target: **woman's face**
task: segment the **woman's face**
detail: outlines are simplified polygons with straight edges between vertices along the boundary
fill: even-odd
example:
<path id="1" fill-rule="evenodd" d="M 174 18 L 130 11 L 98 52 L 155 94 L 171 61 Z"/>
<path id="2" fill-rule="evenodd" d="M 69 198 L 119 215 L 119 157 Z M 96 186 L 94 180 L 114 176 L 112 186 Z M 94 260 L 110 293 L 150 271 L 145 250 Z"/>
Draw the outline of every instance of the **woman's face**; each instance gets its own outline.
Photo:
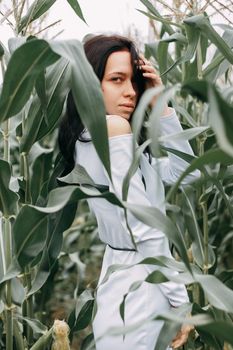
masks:
<path id="1" fill-rule="evenodd" d="M 108 59 L 106 65 L 104 74 L 103 79 L 101 83 L 106 111 L 107 114 L 115 115 L 119 115 L 124 118 L 128 120 L 130 119 L 131 115 L 134 111 L 137 102 L 138 94 L 136 84 L 133 80 L 133 69 L 131 63 L 131 56 L 129 51 L 118 51 L 111 54 Z"/>

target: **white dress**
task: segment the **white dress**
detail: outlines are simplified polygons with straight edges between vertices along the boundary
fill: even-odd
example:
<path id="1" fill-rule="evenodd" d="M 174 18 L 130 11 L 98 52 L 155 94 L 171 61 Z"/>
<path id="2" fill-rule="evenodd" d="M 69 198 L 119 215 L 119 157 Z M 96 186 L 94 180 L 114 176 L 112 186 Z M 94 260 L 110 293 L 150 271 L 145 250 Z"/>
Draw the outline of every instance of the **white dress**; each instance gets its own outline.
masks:
<path id="1" fill-rule="evenodd" d="M 151 265 L 138 265 L 126 270 L 118 271 L 111 274 L 107 282 L 100 284 L 109 266 L 115 264 L 134 264 L 146 257 L 162 255 L 172 258 L 167 237 L 160 231 L 150 227 L 137 220 L 132 214 L 128 211 L 128 221 L 137 245 L 137 251 L 117 250 L 121 249 L 133 249 L 131 238 L 126 226 L 123 210 L 104 199 L 98 198 L 88 199 L 89 206 L 96 216 L 100 238 L 106 245 L 97 292 L 97 313 L 93 322 L 93 329 L 97 350 L 153 350 L 163 323 L 162 321 L 148 321 L 154 316 L 166 311 L 172 306 L 176 307 L 189 301 L 185 286 L 171 282 L 156 284 L 143 283 L 140 288 L 128 295 L 125 306 L 125 325 L 129 326 L 137 323 L 141 325 L 138 329 L 126 334 L 126 336 L 109 334 L 109 330 L 114 327 L 123 327 L 124 324 L 120 316 L 119 308 L 124 296 L 128 291 L 133 282 L 140 280 L 144 280 L 149 273 L 156 269 Z M 147 158 L 143 153 L 140 162 L 140 167 L 131 179 L 127 202 L 148 206 L 154 206 L 165 212 L 164 203 L 164 188 L 162 180 L 168 183 L 173 183 L 188 166 L 186 162 L 172 154 L 163 160 L 154 161 L 155 169 L 149 162 Z M 75 162 L 83 166 L 97 184 L 109 185 L 109 189 L 121 197 L 123 179 L 132 161 L 132 145 L 133 139 L 132 134 L 109 137 L 109 145 L 112 177 L 114 186 L 112 186 L 96 152 L 92 142 L 76 142 L 75 157 Z M 165 135 L 180 132 L 182 128 L 174 110 L 172 110 L 171 116 L 161 117 L 161 134 Z M 193 154 L 191 147 L 187 141 L 178 140 L 165 142 L 165 146 L 176 149 L 186 153 Z M 185 184 L 200 175 L 197 171 L 185 178 Z M 91 136 L 86 131 L 86 137 Z M 144 178 L 143 184 L 142 174 Z"/>

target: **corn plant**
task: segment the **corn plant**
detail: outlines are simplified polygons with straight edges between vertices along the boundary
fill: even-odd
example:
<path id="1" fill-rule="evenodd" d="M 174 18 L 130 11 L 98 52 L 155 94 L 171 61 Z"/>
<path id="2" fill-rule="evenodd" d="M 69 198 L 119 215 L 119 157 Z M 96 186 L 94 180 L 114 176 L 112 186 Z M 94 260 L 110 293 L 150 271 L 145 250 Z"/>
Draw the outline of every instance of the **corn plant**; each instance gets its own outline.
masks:
<path id="1" fill-rule="evenodd" d="M 103 165 L 111 178 L 106 120 L 100 85 L 85 57 L 81 43 L 76 40 L 60 41 L 39 39 L 35 36 L 27 36 L 29 25 L 42 16 L 53 5 L 54 1 L 35 1 L 22 17 L 24 2 L 14 6 L 17 37 L 10 40 L 8 49 L 1 45 L 0 52 L 3 80 L 0 99 L 1 146 L 0 173 L 0 202 L 1 220 L 0 243 L 1 252 L 0 269 L 0 308 L 3 330 L 0 334 L 1 347 L 8 349 L 47 349 L 51 346 L 53 327 L 48 331 L 44 315 L 44 303 L 38 301 L 46 284 L 53 281 L 57 263 L 67 255 L 80 269 L 82 262 L 72 249 L 72 242 L 84 236 L 85 247 L 96 249 L 96 226 L 94 220 L 86 210 L 77 218 L 77 204 L 85 205 L 84 200 L 91 197 L 105 198 L 113 204 L 130 211 L 141 221 L 164 232 L 171 241 L 176 263 L 164 257 L 151 257 L 142 262 L 166 268 L 147 276 L 147 283 L 159 283 L 172 279 L 187 285 L 191 303 L 183 309 L 160 316 L 165 322 L 155 349 L 165 349 L 174 336 L 178 325 L 184 323 L 182 312 L 192 312 L 187 322 L 195 325 L 197 332 L 187 345 L 187 349 L 221 349 L 228 344 L 233 345 L 233 333 L 232 316 L 233 311 L 232 238 L 233 211 L 232 207 L 233 121 L 231 66 L 233 62 L 233 28 L 229 25 L 222 26 L 224 32 L 221 37 L 212 25 L 206 13 L 191 13 L 179 23 L 163 18 L 152 3 L 147 0 L 141 0 L 147 11 L 143 11 L 152 21 L 161 23 L 159 38 L 145 45 L 145 53 L 158 66 L 165 87 L 146 121 L 144 117 L 151 99 L 158 90 L 154 89 L 146 91 L 137 108 L 132 125 L 133 133 L 136 141 L 143 124 L 147 125 L 148 142 L 153 155 L 158 156 L 170 151 L 187 161 L 187 168 L 176 183 L 166 189 L 168 216 L 163 215 L 158 209 L 133 205 L 119 199 L 104 186 L 96 185 L 83 168 L 78 166 L 64 178 L 60 178 L 63 171 L 64 163 L 56 145 L 57 127 L 64 112 L 67 93 L 71 89 L 82 120 L 90 132 L 92 139 Z M 192 156 L 161 146 L 164 139 L 155 134 L 161 112 L 166 101 L 172 105 L 180 116 L 185 131 L 168 137 L 189 139 L 197 156 Z M 68 318 L 71 340 L 74 333 L 89 326 L 95 307 L 93 290 L 87 286 L 80 294 L 77 286 L 77 302 Z M 196 168 L 201 172 L 201 179 L 188 187 L 180 186 L 181 180 Z M 125 179 L 123 198 L 127 199 L 128 184 L 140 157 L 140 151 L 135 150 L 134 164 Z M 89 334 L 83 342 L 82 349 L 94 348 L 93 334 Z M 83 16 L 77 1 L 68 0 L 81 20 Z M 206 62 L 211 44 L 215 49 L 212 61 Z M 124 299 L 118 310 L 124 319 Z M 106 275 L 105 281 L 117 267 L 111 267 Z M 131 287 L 129 293 L 136 289 L 140 284 Z M 172 273 L 175 269 L 179 273 L 175 278 Z M 65 186 L 58 186 L 57 178 Z M 175 47 L 174 54 L 171 49 L 171 42 Z M 43 305 L 38 312 L 38 305 Z"/>

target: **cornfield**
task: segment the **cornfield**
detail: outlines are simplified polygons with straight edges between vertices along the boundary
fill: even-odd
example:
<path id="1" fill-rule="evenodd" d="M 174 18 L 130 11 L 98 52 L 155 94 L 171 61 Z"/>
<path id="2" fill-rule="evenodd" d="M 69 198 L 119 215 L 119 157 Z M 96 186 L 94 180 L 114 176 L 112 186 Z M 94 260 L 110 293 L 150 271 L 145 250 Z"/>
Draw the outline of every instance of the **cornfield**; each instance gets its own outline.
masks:
<path id="1" fill-rule="evenodd" d="M 164 86 L 155 105 L 148 115 L 148 103 L 157 92 L 155 88 L 146 91 L 137 108 L 132 125 L 133 133 L 136 141 L 143 125 L 147 126 L 147 141 L 154 157 L 161 157 L 170 152 L 187 161 L 187 168 L 174 185 L 166 187 L 166 199 L 167 217 L 157 209 L 133 205 L 119 199 L 104 186 L 96 185 L 82 167 L 76 166 L 68 176 L 61 177 L 65 163 L 57 147 L 57 128 L 64 112 L 67 94 L 71 88 L 82 120 L 90 132 L 97 152 L 106 170 L 111 178 L 107 131 L 103 101 L 99 82 L 86 59 L 81 43 L 77 40 L 47 40 L 38 38 L 32 31 L 34 21 L 40 21 L 56 0 L 35 0 L 25 12 L 25 1 L 13 0 L 13 9 L 8 15 L 14 16 L 16 37 L 9 40 L 8 49 L 0 42 L 0 53 L 3 81 L 0 98 L 0 223 L 0 348 L 8 350 L 39 349 L 95 349 L 91 325 L 95 312 L 95 292 L 104 246 L 98 239 L 98 231 L 95 219 L 88 209 L 85 199 L 92 197 L 104 198 L 114 204 L 132 212 L 142 222 L 163 231 L 169 239 L 176 263 L 162 256 L 148 258 L 140 263 L 155 265 L 159 268 L 147 277 L 147 283 L 160 283 L 171 279 L 186 284 L 191 303 L 158 317 L 165 321 L 155 350 L 164 350 L 174 337 L 177 327 L 184 322 L 183 313 L 191 315 L 184 321 L 196 327 L 186 344 L 185 349 L 233 349 L 233 138 L 232 72 L 233 56 L 233 28 L 230 21 L 218 25 L 222 34 L 215 29 L 206 10 L 210 2 L 206 0 L 206 6 L 198 7 L 198 1 L 187 1 L 182 16 L 177 10 L 181 5 L 178 0 L 171 16 L 162 16 L 156 7 L 156 3 L 148 0 L 140 0 L 145 7 L 142 15 L 149 17 L 154 39 L 145 44 L 145 56 L 150 59 L 161 74 Z M 163 146 L 164 139 L 156 133 L 162 109 L 166 101 L 176 109 L 184 130 L 178 134 L 169 135 L 170 139 L 181 139 L 190 140 L 195 157 Z M 201 178 L 184 188 L 180 182 L 196 168 L 201 172 Z M 127 199 L 127 186 L 133 174 L 133 168 L 139 164 L 140 152 L 135 150 L 134 163 L 125 180 L 123 197 Z M 67 0 L 77 15 L 85 21 L 77 0 Z M 105 280 L 118 269 L 128 268 L 128 266 L 113 266 L 107 273 Z M 124 299 L 118 310 L 124 318 Z M 59 323 L 56 318 L 64 318 L 69 326 Z M 168 5 L 163 1 L 157 1 L 166 9 Z M 60 333 L 64 335 L 64 340 L 60 339 L 55 342 Z M 128 292 L 132 292 L 138 287 L 134 285 Z M 178 275 L 174 277 L 173 270 L 178 271 Z"/>

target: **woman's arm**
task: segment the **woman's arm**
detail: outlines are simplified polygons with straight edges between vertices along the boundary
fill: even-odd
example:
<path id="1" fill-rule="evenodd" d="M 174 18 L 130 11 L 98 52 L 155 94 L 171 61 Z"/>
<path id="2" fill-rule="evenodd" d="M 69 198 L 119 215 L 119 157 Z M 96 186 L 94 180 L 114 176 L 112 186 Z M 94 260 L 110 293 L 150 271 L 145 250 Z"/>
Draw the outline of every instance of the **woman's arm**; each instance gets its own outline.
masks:
<path id="1" fill-rule="evenodd" d="M 188 163 L 172 153 L 168 152 L 168 157 L 161 158 L 157 160 L 154 158 L 154 167 L 158 170 L 163 181 L 169 184 L 175 183 L 188 166 Z M 163 111 L 162 115 L 160 119 L 160 128 L 161 136 L 166 135 L 179 133 L 183 130 L 180 123 L 175 111 L 173 108 L 167 106 L 166 104 Z M 146 88 L 158 87 L 163 85 L 162 81 L 160 77 L 153 66 L 150 61 L 146 60 L 142 54 L 141 56 L 140 66 L 143 72 L 143 75 L 146 80 Z M 188 141 L 180 140 L 168 140 L 164 144 L 164 146 L 192 155 L 194 155 L 191 147 Z M 189 183 L 200 177 L 200 172 L 197 170 L 189 174 L 182 180 L 182 184 L 184 185 Z M 151 102 L 151 106 L 155 106 L 158 96 L 155 96 Z"/>
<path id="2" fill-rule="evenodd" d="M 168 184 L 171 184 L 177 181 L 180 176 L 186 169 L 189 165 L 189 163 L 177 156 L 170 152 L 168 152 L 168 155 L 169 156 L 157 159 L 154 158 L 152 162 L 153 166 L 160 174 L 162 180 Z M 160 128 L 161 136 L 165 135 L 174 134 L 178 133 L 183 131 L 182 127 L 174 109 L 170 107 L 170 114 L 160 118 Z M 173 140 L 168 138 L 163 144 L 165 147 L 170 148 L 192 155 L 194 155 L 193 151 L 188 141 L 184 140 L 178 139 Z M 189 174 L 182 180 L 182 184 L 184 185 L 189 183 L 200 177 L 200 173 L 198 169 Z"/>

